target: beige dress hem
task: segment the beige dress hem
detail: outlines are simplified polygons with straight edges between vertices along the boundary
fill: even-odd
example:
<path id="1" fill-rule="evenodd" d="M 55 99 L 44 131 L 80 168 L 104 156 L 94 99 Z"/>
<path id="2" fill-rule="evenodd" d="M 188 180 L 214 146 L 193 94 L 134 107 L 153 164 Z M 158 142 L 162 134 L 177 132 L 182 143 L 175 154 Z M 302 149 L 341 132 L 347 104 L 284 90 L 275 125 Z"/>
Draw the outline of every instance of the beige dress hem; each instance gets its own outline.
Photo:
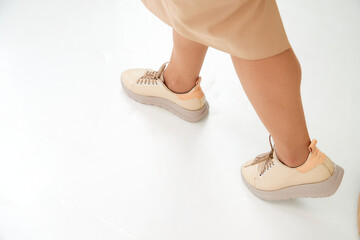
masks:
<path id="1" fill-rule="evenodd" d="M 283 52 L 291 47 L 284 28 L 275 0 L 142 0 L 143 4 L 156 16 L 184 37 L 194 41 L 244 59 L 251 60 L 266 58 Z"/>

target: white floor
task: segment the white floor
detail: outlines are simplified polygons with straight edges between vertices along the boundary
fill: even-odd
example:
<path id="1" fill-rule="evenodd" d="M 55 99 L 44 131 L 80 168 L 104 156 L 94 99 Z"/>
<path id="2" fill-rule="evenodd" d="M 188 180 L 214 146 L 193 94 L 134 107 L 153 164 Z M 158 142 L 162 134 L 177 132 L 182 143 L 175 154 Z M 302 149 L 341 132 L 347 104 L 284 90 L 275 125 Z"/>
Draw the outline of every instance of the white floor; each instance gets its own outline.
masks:
<path id="1" fill-rule="evenodd" d="M 360 107 L 359 47 L 360 31 L 360 2 L 356 0 L 334 1 L 295 1 L 279 0 L 278 3 L 289 38 L 301 63 L 303 71 L 302 94 L 311 137 L 316 138 L 320 148 L 345 169 L 343 184 L 333 197 L 324 199 L 301 199 L 278 202 L 261 201 L 250 194 L 241 181 L 240 167 L 243 162 L 262 152 L 268 151 L 267 133 L 251 106 L 236 76 L 229 55 L 214 49 L 209 50 L 201 73 L 203 88 L 210 103 L 210 115 L 203 121 L 196 124 L 187 123 L 162 109 L 139 104 L 127 98 L 120 86 L 120 75 L 123 70 L 134 67 L 148 67 L 156 69 L 170 57 L 172 44 L 171 29 L 146 9 L 140 1 L 128 0 L 48 1 L 44 0 L 22 1 L 2 0 L 0 4 L 0 240 L 22 239 L 26 240 L 73 239 L 169 240 L 308 239 L 359 239 L 356 224 L 356 208 L 360 185 Z"/>

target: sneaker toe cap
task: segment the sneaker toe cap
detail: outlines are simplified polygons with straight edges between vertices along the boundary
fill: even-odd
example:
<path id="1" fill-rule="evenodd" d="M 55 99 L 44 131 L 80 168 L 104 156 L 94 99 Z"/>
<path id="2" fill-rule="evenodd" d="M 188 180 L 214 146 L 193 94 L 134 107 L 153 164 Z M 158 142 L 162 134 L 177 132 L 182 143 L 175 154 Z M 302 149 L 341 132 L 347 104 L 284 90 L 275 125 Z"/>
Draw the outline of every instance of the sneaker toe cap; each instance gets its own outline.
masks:
<path id="1" fill-rule="evenodd" d="M 136 84 L 137 80 L 143 76 L 147 70 L 148 69 L 129 69 L 125 71 L 124 71 L 121 76 L 121 80 L 124 86 L 125 85 L 128 89 L 132 89 L 132 87 Z"/>
<path id="2" fill-rule="evenodd" d="M 241 172 L 242 175 L 244 179 L 245 180 L 250 184 L 254 186 L 255 184 L 255 176 L 257 171 L 256 169 L 256 165 L 252 166 L 245 167 L 253 161 L 251 160 L 248 161 L 242 165 Z"/>

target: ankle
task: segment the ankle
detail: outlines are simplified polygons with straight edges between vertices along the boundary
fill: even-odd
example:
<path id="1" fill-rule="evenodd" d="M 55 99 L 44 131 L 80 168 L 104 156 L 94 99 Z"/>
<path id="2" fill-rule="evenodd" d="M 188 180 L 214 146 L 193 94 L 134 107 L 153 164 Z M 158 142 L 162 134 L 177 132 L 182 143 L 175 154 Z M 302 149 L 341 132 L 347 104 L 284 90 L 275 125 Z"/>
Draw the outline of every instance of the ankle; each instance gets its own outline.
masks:
<path id="1" fill-rule="evenodd" d="M 277 147 L 276 151 L 276 154 L 279 160 L 287 166 L 292 168 L 300 166 L 306 161 L 309 155 L 309 151 L 306 146 L 305 148 L 299 148 L 291 150 L 289 149 L 284 149 L 280 148 L 279 150 Z"/>
<path id="2" fill-rule="evenodd" d="M 163 73 L 164 82 L 165 84 L 172 92 L 177 93 L 186 93 L 190 91 L 195 85 L 195 80 L 196 82 L 197 76 L 194 81 L 191 77 L 178 74 L 174 74 L 171 72 L 166 68 Z"/>

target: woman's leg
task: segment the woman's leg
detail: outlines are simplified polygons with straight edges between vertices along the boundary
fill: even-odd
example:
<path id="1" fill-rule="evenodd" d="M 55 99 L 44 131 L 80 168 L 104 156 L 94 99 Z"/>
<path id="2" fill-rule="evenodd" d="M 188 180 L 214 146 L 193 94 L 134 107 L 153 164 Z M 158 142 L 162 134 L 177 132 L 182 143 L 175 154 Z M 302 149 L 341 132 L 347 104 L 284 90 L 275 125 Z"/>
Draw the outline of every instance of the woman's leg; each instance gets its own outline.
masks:
<path id="1" fill-rule="evenodd" d="M 301 101 L 300 89 L 301 75 L 301 67 L 292 49 L 289 49 L 282 53 L 265 59 L 255 60 L 246 60 L 232 56 L 233 63 L 246 93 L 263 123 L 273 137 L 276 147 L 276 151 L 279 159 L 289 166 L 293 167 L 301 165 L 306 159 L 309 153 L 307 148 L 310 142 Z M 180 93 L 187 92 L 194 86 L 201 69 L 208 47 L 185 38 L 173 30 L 173 49 L 170 61 L 164 72 L 165 83 L 172 91 Z"/>
<path id="2" fill-rule="evenodd" d="M 168 87 L 168 88 L 177 93 L 183 93 L 187 92 L 193 88 L 198 77 L 206 54 L 208 47 L 197 42 L 192 41 L 184 37 L 179 34 L 173 29 L 173 48 L 171 58 L 169 63 L 164 71 L 164 75 L 165 83 Z"/>
<path id="3" fill-rule="evenodd" d="M 231 57 L 238 76 L 250 101 L 261 120 L 274 139 L 277 154 L 279 159 L 289 167 L 295 167 L 300 165 L 305 162 L 309 154 L 308 148 L 310 140 L 307 128 L 302 104 L 300 91 L 301 73 L 301 67 L 292 49 L 291 48 L 279 54 L 268 58 L 256 60 L 245 60 L 231 55 Z"/>

